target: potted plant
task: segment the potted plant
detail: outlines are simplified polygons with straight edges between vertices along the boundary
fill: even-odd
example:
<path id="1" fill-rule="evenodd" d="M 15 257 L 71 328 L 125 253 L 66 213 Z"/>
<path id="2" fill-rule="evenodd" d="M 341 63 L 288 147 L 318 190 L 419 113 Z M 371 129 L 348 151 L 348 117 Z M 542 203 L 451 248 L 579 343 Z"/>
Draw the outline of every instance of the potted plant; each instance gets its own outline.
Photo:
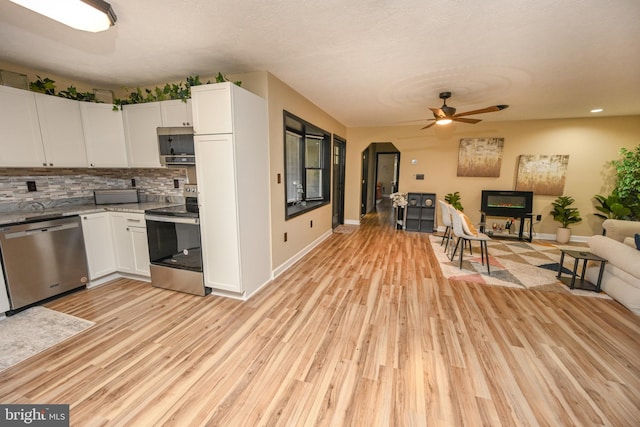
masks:
<path id="1" fill-rule="evenodd" d="M 445 195 L 445 201 L 451 205 L 457 210 L 462 212 L 464 208 L 461 204 L 461 197 L 458 191 L 454 193 L 449 193 Z"/>
<path id="2" fill-rule="evenodd" d="M 560 222 L 562 226 L 558 228 L 556 235 L 556 242 L 563 244 L 569 242 L 571 231 L 567 226 L 580 222 L 582 219 L 579 213 L 578 209 L 574 207 L 570 207 L 575 201 L 571 196 L 559 196 L 552 204 L 553 208 L 550 213 L 556 221 Z"/>

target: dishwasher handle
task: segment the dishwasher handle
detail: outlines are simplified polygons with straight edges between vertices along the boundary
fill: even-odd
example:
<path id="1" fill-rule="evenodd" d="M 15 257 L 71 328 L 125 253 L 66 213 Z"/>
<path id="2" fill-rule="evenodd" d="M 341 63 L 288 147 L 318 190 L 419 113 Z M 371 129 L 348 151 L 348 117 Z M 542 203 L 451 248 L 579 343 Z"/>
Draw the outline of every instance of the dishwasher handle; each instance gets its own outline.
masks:
<path id="1" fill-rule="evenodd" d="M 77 228 L 80 226 L 76 223 L 67 223 L 69 224 L 64 224 L 47 226 L 33 229 L 29 229 L 20 231 L 3 233 L 6 240 L 10 239 L 25 237 L 48 232 L 62 231 L 68 229 Z"/>

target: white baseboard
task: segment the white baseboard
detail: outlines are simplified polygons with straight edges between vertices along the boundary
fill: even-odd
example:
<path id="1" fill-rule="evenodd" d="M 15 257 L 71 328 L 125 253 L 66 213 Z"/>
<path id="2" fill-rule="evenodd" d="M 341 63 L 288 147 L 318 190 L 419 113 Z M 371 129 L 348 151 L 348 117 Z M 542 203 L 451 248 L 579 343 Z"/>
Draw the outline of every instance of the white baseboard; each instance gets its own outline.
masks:
<path id="1" fill-rule="evenodd" d="M 351 219 L 345 219 L 344 222 L 345 225 L 360 225 L 360 221 L 359 219 L 355 220 Z"/>
<path id="2" fill-rule="evenodd" d="M 296 254 L 276 268 L 273 272 L 273 278 L 276 278 L 290 268 L 294 264 L 307 254 L 313 249 L 325 240 L 332 235 L 332 230 L 329 230 L 312 242 Z"/>

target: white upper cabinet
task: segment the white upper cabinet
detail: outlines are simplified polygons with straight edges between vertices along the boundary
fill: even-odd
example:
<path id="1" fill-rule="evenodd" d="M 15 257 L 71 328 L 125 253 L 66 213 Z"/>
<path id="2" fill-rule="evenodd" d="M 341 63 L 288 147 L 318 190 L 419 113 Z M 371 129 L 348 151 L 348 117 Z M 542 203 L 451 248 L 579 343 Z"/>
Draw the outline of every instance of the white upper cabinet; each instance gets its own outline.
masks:
<path id="1" fill-rule="evenodd" d="M 47 166 L 54 167 L 87 167 L 88 163 L 85 149 L 84 136 L 79 102 L 54 96 L 35 93 L 35 98 Z"/>
<path id="2" fill-rule="evenodd" d="M 159 153 L 157 128 L 162 126 L 162 119 L 159 101 L 147 103 L 124 105 L 123 110 L 125 134 L 129 164 L 130 167 L 161 167 Z"/>
<path id="3" fill-rule="evenodd" d="M 127 167 L 128 163 L 122 112 L 120 109 L 114 110 L 113 105 L 97 103 L 81 102 L 80 107 L 84 132 L 87 158 L 90 167 Z"/>
<path id="4" fill-rule="evenodd" d="M 2 129 L 2 136 L 0 140 L 0 166 L 7 167 L 44 167 L 45 160 L 34 94 L 35 93 L 0 85 L 0 129 Z"/>
<path id="5" fill-rule="evenodd" d="M 199 107 L 193 109 L 193 121 L 194 133 L 198 135 L 209 134 L 221 134 L 233 132 L 233 122 L 234 108 L 239 106 L 232 106 L 231 83 L 222 83 L 192 87 L 191 90 L 193 103 Z"/>
<path id="6" fill-rule="evenodd" d="M 186 127 L 193 126 L 192 117 L 191 100 L 189 99 L 185 102 L 182 100 L 175 100 L 161 101 L 160 104 L 162 120 L 162 126 L 167 127 Z"/>

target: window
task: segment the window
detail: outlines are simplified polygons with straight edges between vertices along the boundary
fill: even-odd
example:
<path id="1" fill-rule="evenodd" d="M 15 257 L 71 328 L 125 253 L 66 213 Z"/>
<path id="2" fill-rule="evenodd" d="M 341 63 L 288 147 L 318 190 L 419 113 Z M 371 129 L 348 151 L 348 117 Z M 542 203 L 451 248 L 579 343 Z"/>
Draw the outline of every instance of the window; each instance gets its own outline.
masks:
<path id="1" fill-rule="evenodd" d="M 330 199 L 330 145 L 331 135 L 325 131 L 285 111 L 284 115 L 285 137 L 285 174 L 286 208 L 286 219 L 290 218 L 328 203 Z"/>

